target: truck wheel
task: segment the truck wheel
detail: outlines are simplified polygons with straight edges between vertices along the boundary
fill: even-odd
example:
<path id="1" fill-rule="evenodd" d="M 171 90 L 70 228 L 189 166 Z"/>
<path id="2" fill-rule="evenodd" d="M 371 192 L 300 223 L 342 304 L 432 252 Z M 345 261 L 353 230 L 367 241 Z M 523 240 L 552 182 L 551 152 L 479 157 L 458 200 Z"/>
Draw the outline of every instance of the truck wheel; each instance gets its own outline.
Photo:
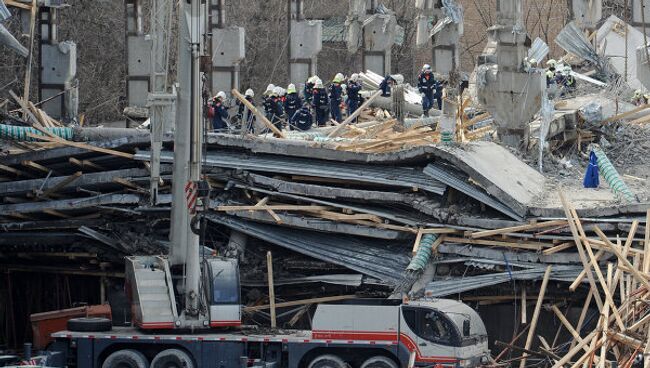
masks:
<path id="1" fill-rule="evenodd" d="M 361 366 L 361 368 L 398 368 L 398 365 L 391 359 L 387 357 L 383 356 L 377 356 L 367 359 Z"/>
<path id="2" fill-rule="evenodd" d="M 342 359 L 337 356 L 328 354 L 329 355 L 322 355 L 316 358 L 309 364 L 308 368 L 347 368 L 348 366 Z"/>
<path id="3" fill-rule="evenodd" d="M 149 368 L 149 363 L 144 355 L 136 350 L 129 350 L 120 350 L 113 353 L 109 355 L 102 365 L 102 368 Z"/>
<path id="4" fill-rule="evenodd" d="M 177 349 L 167 349 L 157 354 L 152 361 L 150 368 L 194 368 L 194 364 L 191 358 L 188 354 L 181 350 Z"/>
<path id="5" fill-rule="evenodd" d="M 73 318 L 67 321 L 67 327 L 69 331 L 82 332 L 103 332 L 110 331 L 112 327 L 112 322 L 110 319 L 99 317 L 84 317 L 80 318 Z"/>

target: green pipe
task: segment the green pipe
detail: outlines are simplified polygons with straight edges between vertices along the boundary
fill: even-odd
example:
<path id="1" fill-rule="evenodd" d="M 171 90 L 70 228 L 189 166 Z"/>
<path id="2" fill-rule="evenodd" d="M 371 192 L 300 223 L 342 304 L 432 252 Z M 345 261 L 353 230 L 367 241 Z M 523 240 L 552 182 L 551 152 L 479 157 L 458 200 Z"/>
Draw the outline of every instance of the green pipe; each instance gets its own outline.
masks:
<path id="1" fill-rule="evenodd" d="M 28 136 L 28 134 L 41 135 L 45 135 L 40 131 L 34 128 L 30 127 L 16 126 L 12 125 L 0 124 L 0 139 L 32 142 L 39 141 Z M 43 129 L 53 134 L 64 139 L 69 140 L 73 138 L 73 129 L 66 127 L 49 127 Z"/>
<path id="2" fill-rule="evenodd" d="M 635 197 L 623 180 L 611 162 L 599 146 L 595 145 L 592 148 L 595 154 L 596 154 L 599 171 L 612 190 L 614 194 L 629 202 L 635 201 Z"/>

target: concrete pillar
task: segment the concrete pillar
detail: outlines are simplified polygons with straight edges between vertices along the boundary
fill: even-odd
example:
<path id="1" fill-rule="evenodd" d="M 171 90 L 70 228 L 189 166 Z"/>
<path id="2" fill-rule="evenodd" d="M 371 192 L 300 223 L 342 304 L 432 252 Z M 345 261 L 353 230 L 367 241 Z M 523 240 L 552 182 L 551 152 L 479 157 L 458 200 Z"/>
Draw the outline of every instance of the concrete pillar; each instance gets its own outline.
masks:
<path id="1" fill-rule="evenodd" d="M 322 49 L 322 20 L 305 20 L 303 0 L 288 0 L 288 30 L 290 41 L 288 45 L 288 56 L 289 54 L 288 68 L 289 82 L 297 85 L 302 84 L 312 75 L 317 75 L 317 55 Z"/>
<path id="2" fill-rule="evenodd" d="M 645 27 L 645 29 L 647 34 L 650 34 L 650 0 L 631 0 L 631 4 L 632 18 L 630 25 L 635 27 L 642 32 Z"/>
<path id="3" fill-rule="evenodd" d="M 637 48 L 636 53 L 636 62 L 637 66 L 636 71 L 636 77 L 643 85 L 647 90 L 650 90 L 650 64 L 648 60 L 648 56 L 650 55 L 650 47 L 641 46 Z"/>
<path id="4" fill-rule="evenodd" d="M 241 27 L 227 27 L 226 23 L 225 0 L 211 0 L 211 15 L 210 20 L 212 31 L 211 49 L 212 53 L 212 70 L 210 75 L 212 95 L 224 90 L 228 95 L 233 88 L 240 89 L 240 64 L 245 57 L 245 29 Z"/>
<path id="5" fill-rule="evenodd" d="M 44 100 L 56 96 L 56 97 L 42 105 L 42 109 L 51 117 L 69 122 L 76 119 L 78 114 L 78 93 L 76 76 L 77 60 L 76 43 L 72 41 L 58 42 L 58 9 L 44 6 L 40 8 L 39 15 L 40 40 L 39 44 L 40 52 L 39 99 Z"/>
<path id="6" fill-rule="evenodd" d="M 140 0 L 125 0 L 126 24 L 126 52 L 127 74 L 126 86 L 127 104 L 130 107 L 138 107 L 145 108 L 147 107 L 151 70 L 151 57 L 152 43 L 150 38 L 144 34 L 143 27 L 143 22 L 142 5 Z"/>
<path id="7" fill-rule="evenodd" d="M 504 144 L 515 147 L 526 145 L 529 137 L 529 123 L 532 118 L 541 108 L 541 96 L 545 86 L 542 70 L 525 68 L 524 60 L 527 56 L 527 50 L 531 42 L 525 31 L 522 20 L 523 8 L 523 0 L 497 0 L 497 24 L 488 30 L 492 39 L 496 41 L 496 60 L 489 55 L 481 59 L 489 62 L 479 66 L 477 75 L 479 100 L 494 117 L 500 139 Z"/>
<path id="8" fill-rule="evenodd" d="M 377 0 L 367 0 L 367 6 L 366 11 L 367 18 L 364 22 L 363 31 L 363 43 L 362 54 L 363 70 L 370 70 L 383 76 L 390 74 L 392 68 L 391 61 L 391 50 L 395 40 L 397 22 L 394 13 L 382 14 L 375 14 L 375 10 L 377 6 Z"/>
<path id="9" fill-rule="evenodd" d="M 435 72 L 444 75 L 456 74 L 459 69 L 460 65 L 460 50 L 459 52 L 460 38 L 464 34 L 463 13 L 463 9 L 461 5 L 451 1 L 445 2 L 435 2 L 433 9 L 434 29 L 431 35 L 432 47 L 432 67 Z M 451 22 L 443 26 L 443 22 L 449 17 Z"/>
<path id="10" fill-rule="evenodd" d="M 571 0 L 571 12 L 572 18 L 581 29 L 586 30 L 594 30 L 602 17 L 602 0 Z"/>

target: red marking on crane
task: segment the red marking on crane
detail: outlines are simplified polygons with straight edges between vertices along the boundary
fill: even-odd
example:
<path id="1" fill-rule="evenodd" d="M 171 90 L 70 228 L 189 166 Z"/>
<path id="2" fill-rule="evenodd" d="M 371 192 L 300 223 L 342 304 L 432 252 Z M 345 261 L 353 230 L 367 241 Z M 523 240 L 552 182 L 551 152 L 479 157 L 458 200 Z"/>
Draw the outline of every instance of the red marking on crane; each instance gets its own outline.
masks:
<path id="1" fill-rule="evenodd" d="M 192 215 L 196 213 L 196 202 L 198 195 L 197 186 L 196 182 L 190 181 L 186 184 L 185 188 L 185 192 L 187 204 L 187 208 L 188 208 L 190 214 L 192 214 Z"/>

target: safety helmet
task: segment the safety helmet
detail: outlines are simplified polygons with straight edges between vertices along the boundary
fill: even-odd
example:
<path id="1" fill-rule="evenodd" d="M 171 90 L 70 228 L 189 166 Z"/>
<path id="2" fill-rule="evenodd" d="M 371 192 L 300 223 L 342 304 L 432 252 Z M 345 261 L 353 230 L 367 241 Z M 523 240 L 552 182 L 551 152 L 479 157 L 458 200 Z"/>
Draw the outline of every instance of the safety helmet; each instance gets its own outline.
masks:
<path id="1" fill-rule="evenodd" d="M 222 101 L 226 99 L 227 97 L 224 91 L 221 91 L 217 93 L 216 97 L 217 99 L 221 99 Z"/>
<path id="2" fill-rule="evenodd" d="M 634 93 L 634 97 L 638 98 L 642 96 L 642 91 L 640 90 L 636 90 Z"/>
<path id="3" fill-rule="evenodd" d="M 287 92 L 286 89 L 285 89 L 281 87 L 277 87 L 279 88 L 278 93 L 279 96 L 285 96 Z"/>
<path id="4" fill-rule="evenodd" d="M 323 82 L 319 79 L 317 79 L 314 83 L 314 88 L 318 89 L 322 89 L 323 87 Z"/>
<path id="5" fill-rule="evenodd" d="M 266 89 L 265 92 L 265 94 L 271 94 L 273 91 L 275 87 L 275 85 L 273 84 L 269 84 Z"/>
<path id="6" fill-rule="evenodd" d="M 537 64 L 538 63 L 536 59 L 534 58 L 530 58 L 529 61 L 530 65 L 533 66 Z"/>
<path id="7" fill-rule="evenodd" d="M 424 64 L 423 68 L 421 69 L 424 71 L 431 71 L 432 69 L 430 65 L 428 64 Z"/>
<path id="8" fill-rule="evenodd" d="M 351 75 L 350 80 L 354 82 L 356 82 L 359 78 L 359 74 L 355 73 Z"/>
<path id="9" fill-rule="evenodd" d="M 282 91 L 281 87 L 276 86 L 275 88 L 274 86 L 273 92 L 272 90 L 271 96 L 279 96 L 281 93 L 281 89 Z"/>
<path id="10" fill-rule="evenodd" d="M 552 71 L 548 70 L 546 73 L 547 78 L 553 78 L 555 75 L 556 74 Z"/>
<path id="11" fill-rule="evenodd" d="M 318 79 L 319 81 L 319 77 L 315 75 L 311 77 L 310 76 L 309 83 L 315 84 Z"/>
<path id="12" fill-rule="evenodd" d="M 547 66 L 552 67 L 556 66 L 557 65 L 557 61 L 554 59 L 549 59 L 546 63 Z"/>
<path id="13" fill-rule="evenodd" d="M 295 93 L 297 92 L 296 90 L 296 86 L 293 84 L 289 84 L 287 88 L 287 94 Z"/>
<path id="14" fill-rule="evenodd" d="M 343 81 L 344 77 L 345 76 L 341 73 L 337 73 L 334 78 L 333 81 L 335 83 L 339 83 Z"/>
<path id="15" fill-rule="evenodd" d="M 245 91 L 245 96 L 248 97 L 254 97 L 254 91 L 250 88 Z"/>

